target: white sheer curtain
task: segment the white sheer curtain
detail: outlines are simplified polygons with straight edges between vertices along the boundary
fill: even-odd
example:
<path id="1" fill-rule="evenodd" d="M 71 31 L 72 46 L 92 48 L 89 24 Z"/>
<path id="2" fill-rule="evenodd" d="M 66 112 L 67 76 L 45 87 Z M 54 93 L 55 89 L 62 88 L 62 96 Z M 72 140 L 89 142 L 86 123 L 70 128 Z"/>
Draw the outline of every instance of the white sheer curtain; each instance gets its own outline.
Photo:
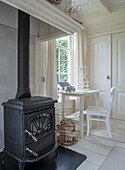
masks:
<path id="1" fill-rule="evenodd" d="M 74 44 L 73 42 L 74 46 L 73 50 L 74 58 L 74 80 L 76 89 L 78 89 L 78 85 L 80 76 L 80 66 L 82 66 L 86 64 L 86 32 L 83 30 L 81 30 L 76 33 L 74 33 L 73 38 Z"/>
<path id="2" fill-rule="evenodd" d="M 42 71 L 41 76 L 44 77 L 45 77 L 45 82 L 42 82 L 43 85 L 42 86 L 43 89 L 41 91 L 42 94 L 40 95 L 49 96 L 53 98 L 53 99 L 57 99 L 57 74 L 56 57 L 56 40 L 48 40 L 50 41 L 42 42 L 41 45 L 41 56 L 42 58 L 41 63 Z"/>
<path id="3" fill-rule="evenodd" d="M 47 96 L 51 96 L 52 98 L 57 99 L 57 72 L 56 57 L 56 40 L 48 40 L 50 41 L 46 42 L 46 94 Z"/>
<path id="4" fill-rule="evenodd" d="M 74 64 L 74 84 L 76 89 L 79 89 L 78 83 L 79 85 L 80 71 L 80 66 L 86 65 L 86 32 L 85 30 L 81 30 L 76 33 L 74 33 L 73 38 L 73 48 Z M 79 100 L 77 97 L 76 102 L 76 109 L 80 108 L 79 107 Z"/>

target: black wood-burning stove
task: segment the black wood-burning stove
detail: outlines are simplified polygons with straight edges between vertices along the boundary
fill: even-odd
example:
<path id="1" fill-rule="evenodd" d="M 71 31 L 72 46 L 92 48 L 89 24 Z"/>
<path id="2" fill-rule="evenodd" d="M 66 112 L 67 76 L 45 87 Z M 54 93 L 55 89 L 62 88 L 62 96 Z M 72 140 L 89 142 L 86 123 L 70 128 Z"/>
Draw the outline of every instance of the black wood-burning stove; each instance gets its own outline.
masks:
<path id="1" fill-rule="evenodd" d="M 57 149 L 57 145 L 55 141 L 55 112 L 54 105 L 55 101 L 50 98 L 38 97 L 32 97 L 30 98 L 14 99 L 10 99 L 8 102 L 4 103 L 4 128 L 5 134 L 5 147 L 4 151 L 13 157 L 18 160 L 19 170 L 23 170 L 24 168 L 25 162 L 31 162 L 39 160 L 52 152 L 56 149 Z"/>
<path id="2" fill-rule="evenodd" d="M 5 147 L 4 152 L 10 155 L 18 160 L 18 164 L 19 170 L 24 170 L 25 162 L 34 162 L 39 160 L 51 153 L 57 149 L 57 144 L 55 141 L 55 110 L 54 105 L 56 101 L 49 97 L 36 97 L 38 96 L 31 97 L 29 85 L 29 35 L 30 37 L 29 30 L 29 20 L 30 16 L 27 14 L 19 10 L 18 13 L 18 88 L 17 92 L 16 99 L 11 99 L 7 102 L 3 103 L 4 109 L 4 121 L 5 143 Z"/>

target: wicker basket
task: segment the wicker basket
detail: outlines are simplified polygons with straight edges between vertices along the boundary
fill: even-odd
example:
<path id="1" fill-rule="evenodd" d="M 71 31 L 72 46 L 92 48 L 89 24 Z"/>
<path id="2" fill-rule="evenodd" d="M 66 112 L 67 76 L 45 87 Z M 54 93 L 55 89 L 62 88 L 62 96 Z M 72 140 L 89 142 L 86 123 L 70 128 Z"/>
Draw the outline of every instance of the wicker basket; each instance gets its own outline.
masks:
<path id="1" fill-rule="evenodd" d="M 62 145 L 66 145 L 67 146 L 72 145 L 78 141 L 79 137 L 79 130 L 80 132 L 79 123 L 79 111 L 74 110 L 70 108 L 71 109 L 66 109 L 62 110 L 62 109 L 56 111 L 56 130 L 57 142 Z"/>

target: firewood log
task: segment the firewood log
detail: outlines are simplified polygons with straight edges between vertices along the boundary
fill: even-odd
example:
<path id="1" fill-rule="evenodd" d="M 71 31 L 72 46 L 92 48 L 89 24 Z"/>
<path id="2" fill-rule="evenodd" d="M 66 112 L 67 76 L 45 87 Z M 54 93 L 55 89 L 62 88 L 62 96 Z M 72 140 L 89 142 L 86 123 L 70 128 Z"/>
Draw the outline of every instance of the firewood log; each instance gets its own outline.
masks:
<path id="1" fill-rule="evenodd" d="M 73 127 L 75 126 L 74 123 L 64 119 L 62 119 L 60 123 L 63 125 L 65 125 Z"/>

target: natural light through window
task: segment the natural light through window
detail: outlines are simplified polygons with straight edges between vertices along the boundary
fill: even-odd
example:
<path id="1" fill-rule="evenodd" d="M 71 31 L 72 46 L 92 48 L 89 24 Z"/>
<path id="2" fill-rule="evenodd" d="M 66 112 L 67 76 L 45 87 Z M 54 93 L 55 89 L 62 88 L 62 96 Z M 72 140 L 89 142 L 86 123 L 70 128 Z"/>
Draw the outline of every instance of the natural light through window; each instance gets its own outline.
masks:
<path id="1" fill-rule="evenodd" d="M 57 46 L 56 51 L 57 67 L 57 82 L 69 82 L 71 77 L 70 66 L 71 68 L 70 64 L 71 56 L 71 50 L 72 52 L 70 45 L 70 37 L 68 36 L 64 37 L 63 37 L 56 40 L 56 48 Z"/>

